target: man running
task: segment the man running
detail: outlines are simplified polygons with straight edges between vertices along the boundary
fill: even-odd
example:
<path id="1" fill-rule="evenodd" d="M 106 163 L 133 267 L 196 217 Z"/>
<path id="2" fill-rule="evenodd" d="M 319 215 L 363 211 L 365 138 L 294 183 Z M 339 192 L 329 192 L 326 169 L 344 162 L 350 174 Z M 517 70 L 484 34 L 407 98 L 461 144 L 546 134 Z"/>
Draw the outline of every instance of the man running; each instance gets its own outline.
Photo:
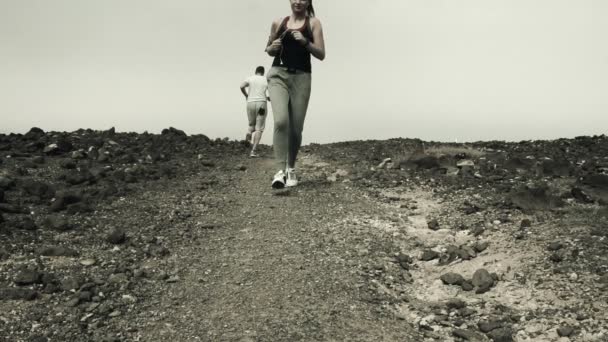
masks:
<path id="1" fill-rule="evenodd" d="M 264 76 L 265 70 L 263 66 L 258 66 L 255 71 L 255 75 L 249 77 L 241 84 L 240 88 L 247 101 L 247 112 L 249 125 L 245 140 L 252 143 L 252 149 L 249 157 L 258 157 L 256 149 L 261 139 L 262 134 L 265 127 L 265 123 L 267 115 L 267 100 L 269 100 L 267 93 L 267 80 Z M 249 88 L 247 92 L 246 88 Z"/>

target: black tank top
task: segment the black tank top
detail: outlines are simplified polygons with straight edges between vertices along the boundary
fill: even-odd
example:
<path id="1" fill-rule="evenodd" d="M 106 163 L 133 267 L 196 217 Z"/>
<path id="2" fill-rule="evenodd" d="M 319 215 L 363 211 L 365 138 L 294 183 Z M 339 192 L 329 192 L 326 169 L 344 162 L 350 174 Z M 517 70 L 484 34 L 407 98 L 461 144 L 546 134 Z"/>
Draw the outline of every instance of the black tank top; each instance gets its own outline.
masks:
<path id="1" fill-rule="evenodd" d="M 282 22 L 277 32 L 277 37 L 281 37 L 286 31 L 288 31 L 282 39 L 282 50 L 279 55 L 275 57 L 272 66 L 283 66 L 291 69 L 295 69 L 310 73 L 311 71 L 311 54 L 307 49 L 295 40 L 291 34 L 292 31 L 300 31 L 310 42 L 314 41 L 309 21 L 309 17 L 307 15 L 304 25 L 298 29 L 287 29 L 287 23 L 290 17 L 286 17 Z"/>

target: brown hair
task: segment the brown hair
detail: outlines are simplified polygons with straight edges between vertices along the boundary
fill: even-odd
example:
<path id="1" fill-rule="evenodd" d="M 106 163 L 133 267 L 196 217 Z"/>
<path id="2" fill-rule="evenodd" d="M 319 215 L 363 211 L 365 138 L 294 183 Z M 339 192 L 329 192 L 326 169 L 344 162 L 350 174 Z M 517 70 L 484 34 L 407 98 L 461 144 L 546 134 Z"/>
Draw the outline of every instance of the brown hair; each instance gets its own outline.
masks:
<path id="1" fill-rule="evenodd" d="M 310 17 L 314 17 L 315 16 L 315 12 L 312 2 L 312 0 L 309 0 L 309 6 L 307 10 L 308 14 Z"/>

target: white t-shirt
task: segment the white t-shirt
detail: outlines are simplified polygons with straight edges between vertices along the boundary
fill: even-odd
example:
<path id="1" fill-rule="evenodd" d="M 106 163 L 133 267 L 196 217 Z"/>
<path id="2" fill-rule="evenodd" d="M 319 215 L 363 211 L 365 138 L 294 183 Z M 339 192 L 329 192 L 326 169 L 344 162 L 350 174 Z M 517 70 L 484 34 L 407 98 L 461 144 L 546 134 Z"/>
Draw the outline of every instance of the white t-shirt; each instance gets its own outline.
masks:
<path id="1" fill-rule="evenodd" d="M 267 80 L 265 76 L 257 75 L 252 75 L 244 81 L 248 84 L 248 94 L 247 102 L 253 102 L 266 101 L 267 99 L 266 90 L 267 92 Z"/>

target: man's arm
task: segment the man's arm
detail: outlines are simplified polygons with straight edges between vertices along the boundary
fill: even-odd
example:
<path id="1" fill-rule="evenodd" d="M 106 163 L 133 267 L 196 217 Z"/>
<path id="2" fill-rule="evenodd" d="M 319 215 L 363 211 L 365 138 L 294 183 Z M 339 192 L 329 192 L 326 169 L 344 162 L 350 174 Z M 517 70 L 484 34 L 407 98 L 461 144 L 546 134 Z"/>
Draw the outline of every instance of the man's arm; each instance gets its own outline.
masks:
<path id="1" fill-rule="evenodd" d="M 242 93 L 245 97 L 246 99 L 248 98 L 248 94 L 246 90 L 245 90 L 249 85 L 247 81 L 245 81 L 241 84 L 240 89 Z"/>

